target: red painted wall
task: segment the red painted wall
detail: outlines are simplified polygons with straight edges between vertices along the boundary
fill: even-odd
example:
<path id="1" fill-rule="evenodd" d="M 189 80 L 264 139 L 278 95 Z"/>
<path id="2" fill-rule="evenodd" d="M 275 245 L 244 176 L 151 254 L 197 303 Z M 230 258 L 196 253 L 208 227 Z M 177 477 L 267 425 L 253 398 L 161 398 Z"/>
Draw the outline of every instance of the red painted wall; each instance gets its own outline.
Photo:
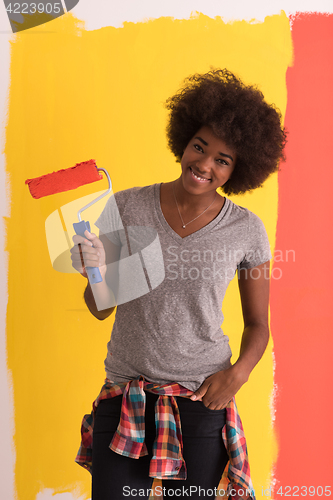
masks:
<path id="1" fill-rule="evenodd" d="M 275 262 L 274 267 L 282 270 L 281 280 L 272 280 L 271 301 L 271 321 L 276 361 L 275 381 L 277 385 L 276 414 L 276 427 L 279 449 L 275 476 L 277 480 L 274 498 L 281 498 L 277 493 L 288 493 L 287 486 L 294 487 L 289 494 L 296 497 L 297 487 L 324 486 L 323 496 L 320 489 L 316 490 L 313 498 L 325 497 L 325 486 L 333 486 L 332 416 L 333 412 L 333 286 L 332 282 L 333 216 L 333 15 L 303 14 L 294 19 L 292 30 L 294 49 L 294 64 L 287 72 L 288 103 L 285 123 L 289 133 L 287 149 L 287 162 L 281 165 L 279 176 L 279 208 L 277 230 L 276 249 L 280 250 L 284 262 Z M 295 251 L 294 262 L 291 254 L 286 262 L 286 249 Z M 298 496 L 304 496 L 305 488 L 298 491 Z"/>

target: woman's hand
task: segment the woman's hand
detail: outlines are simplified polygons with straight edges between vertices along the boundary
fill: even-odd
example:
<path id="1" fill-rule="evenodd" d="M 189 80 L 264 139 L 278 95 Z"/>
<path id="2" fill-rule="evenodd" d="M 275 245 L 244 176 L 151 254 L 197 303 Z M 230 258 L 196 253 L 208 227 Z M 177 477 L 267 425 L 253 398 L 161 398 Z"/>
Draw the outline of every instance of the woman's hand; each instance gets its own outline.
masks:
<path id="1" fill-rule="evenodd" d="M 74 235 L 73 238 L 74 245 L 71 251 L 72 266 L 86 278 L 87 278 L 86 267 L 98 267 L 103 280 L 106 273 L 106 262 L 104 246 L 100 239 L 93 233 L 91 233 L 86 230 L 84 233 L 86 238 L 78 235 Z"/>
<path id="2" fill-rule="evenodd" d="M 199 388 L 191 397 L 192 400 L 201 400 L 208 409 L 215 410 L 219 410 L 225 408 L 229 402 L 247 380 L 247 378 L 240 370 L 237 365 L 234 365 L 229 368 L 216 373 L 207 378 Z"/>

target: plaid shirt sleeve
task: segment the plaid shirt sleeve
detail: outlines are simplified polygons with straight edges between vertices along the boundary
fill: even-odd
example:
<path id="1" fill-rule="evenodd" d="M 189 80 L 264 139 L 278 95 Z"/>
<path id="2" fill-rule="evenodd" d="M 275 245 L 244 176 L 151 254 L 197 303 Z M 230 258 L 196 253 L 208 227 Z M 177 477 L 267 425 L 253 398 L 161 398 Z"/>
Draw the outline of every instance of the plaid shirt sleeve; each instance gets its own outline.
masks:
<path id="1" fill-rule="evenodd" d="M 92 413 L 83 417 L 81 428 L 81 444 L 75 461 L 92 473 L 92 455 L 94 416 L 99 401 L 123 394 L 123 399 L 119 424 L 110 444 L 110 448 L 116 453 L 133 458 L 138 458 L 147 454 L 146 446 L 144 441 L 145 433 L 144 421 L 145 403 L 145 389 L 159 395 L 155 409 L 157 426 L 156 438 L 153 447 L 153 456 L 150 463 L 149 476 L 160 479 L 186 479 L 186 466 L 183 456 L 183 446 L 179 411 L 175 396 L 188 397 L 194 393 L 176 383 L 168 384 L 161 386 L 146 382 L 141 376 L 129 382 L 116 384 L 106 381 L 93 405 Z M 229 456 L 229 461 L 226 467 L 229 488 L 242 488 L 251 493 L 252 498 L 255 499 L 250 473 L 245 436 L 234 398 L 226 406 L 226 423 L 222 430 L 222 437 Z M 232 498 L 237 499 L 237 495 Z"/>

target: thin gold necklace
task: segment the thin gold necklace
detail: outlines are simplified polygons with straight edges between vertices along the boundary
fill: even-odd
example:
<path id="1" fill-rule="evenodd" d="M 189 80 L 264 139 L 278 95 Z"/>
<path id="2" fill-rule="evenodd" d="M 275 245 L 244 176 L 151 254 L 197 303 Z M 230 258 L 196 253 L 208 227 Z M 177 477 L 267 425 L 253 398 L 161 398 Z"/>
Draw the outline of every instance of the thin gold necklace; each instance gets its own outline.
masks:
<path id="1" fill-rule="evenodd" d="M 180 218 L 182 222 L 182 228 L 186 228 L 186 226 L 197 219 L 207 211 L 213 204 L 215 202 L 216 196 L 217 193 L 215 191 L 215 195 L 214 198 L 212 202 L 203 212 L 193 219 L 185 224 L 181 215 L 177 201 L 174 187 L 175 181 L 173 183 L 173 192 L 175 201 Z"/>

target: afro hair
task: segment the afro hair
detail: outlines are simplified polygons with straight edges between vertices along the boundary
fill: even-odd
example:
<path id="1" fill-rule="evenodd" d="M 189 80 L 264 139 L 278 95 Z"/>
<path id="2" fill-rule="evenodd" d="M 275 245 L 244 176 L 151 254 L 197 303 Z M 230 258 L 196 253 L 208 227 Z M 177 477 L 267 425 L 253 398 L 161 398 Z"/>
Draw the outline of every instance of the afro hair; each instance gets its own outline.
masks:
<path id="1" fill-rule="evenodd" d="M 199 129 L 204 126 L 209 126 L 216 136 L 224 140 L 228 146 L 235 150 L 237 156 L 236 165 L 231 177 L 221 188 L 225 194 L 240 194 L 261 186 L 270 174 L 278 170 L 279 161 L 285 159 L 283 151 L 286 143 L 286 133 L 281 123 L 282 119 L 280 111 L 273 105 L 267 104 L 261 91 L 254 86 L 248 86 L 227 69 L 216 69 L 204 74 L 195 74 L 187 78 L 184 82 L 184 86 L 173 96 L 166 101 L 166 108 L 171 111 L 167 128 L 168 146 L 179 163 L 187 145 Z"/>

